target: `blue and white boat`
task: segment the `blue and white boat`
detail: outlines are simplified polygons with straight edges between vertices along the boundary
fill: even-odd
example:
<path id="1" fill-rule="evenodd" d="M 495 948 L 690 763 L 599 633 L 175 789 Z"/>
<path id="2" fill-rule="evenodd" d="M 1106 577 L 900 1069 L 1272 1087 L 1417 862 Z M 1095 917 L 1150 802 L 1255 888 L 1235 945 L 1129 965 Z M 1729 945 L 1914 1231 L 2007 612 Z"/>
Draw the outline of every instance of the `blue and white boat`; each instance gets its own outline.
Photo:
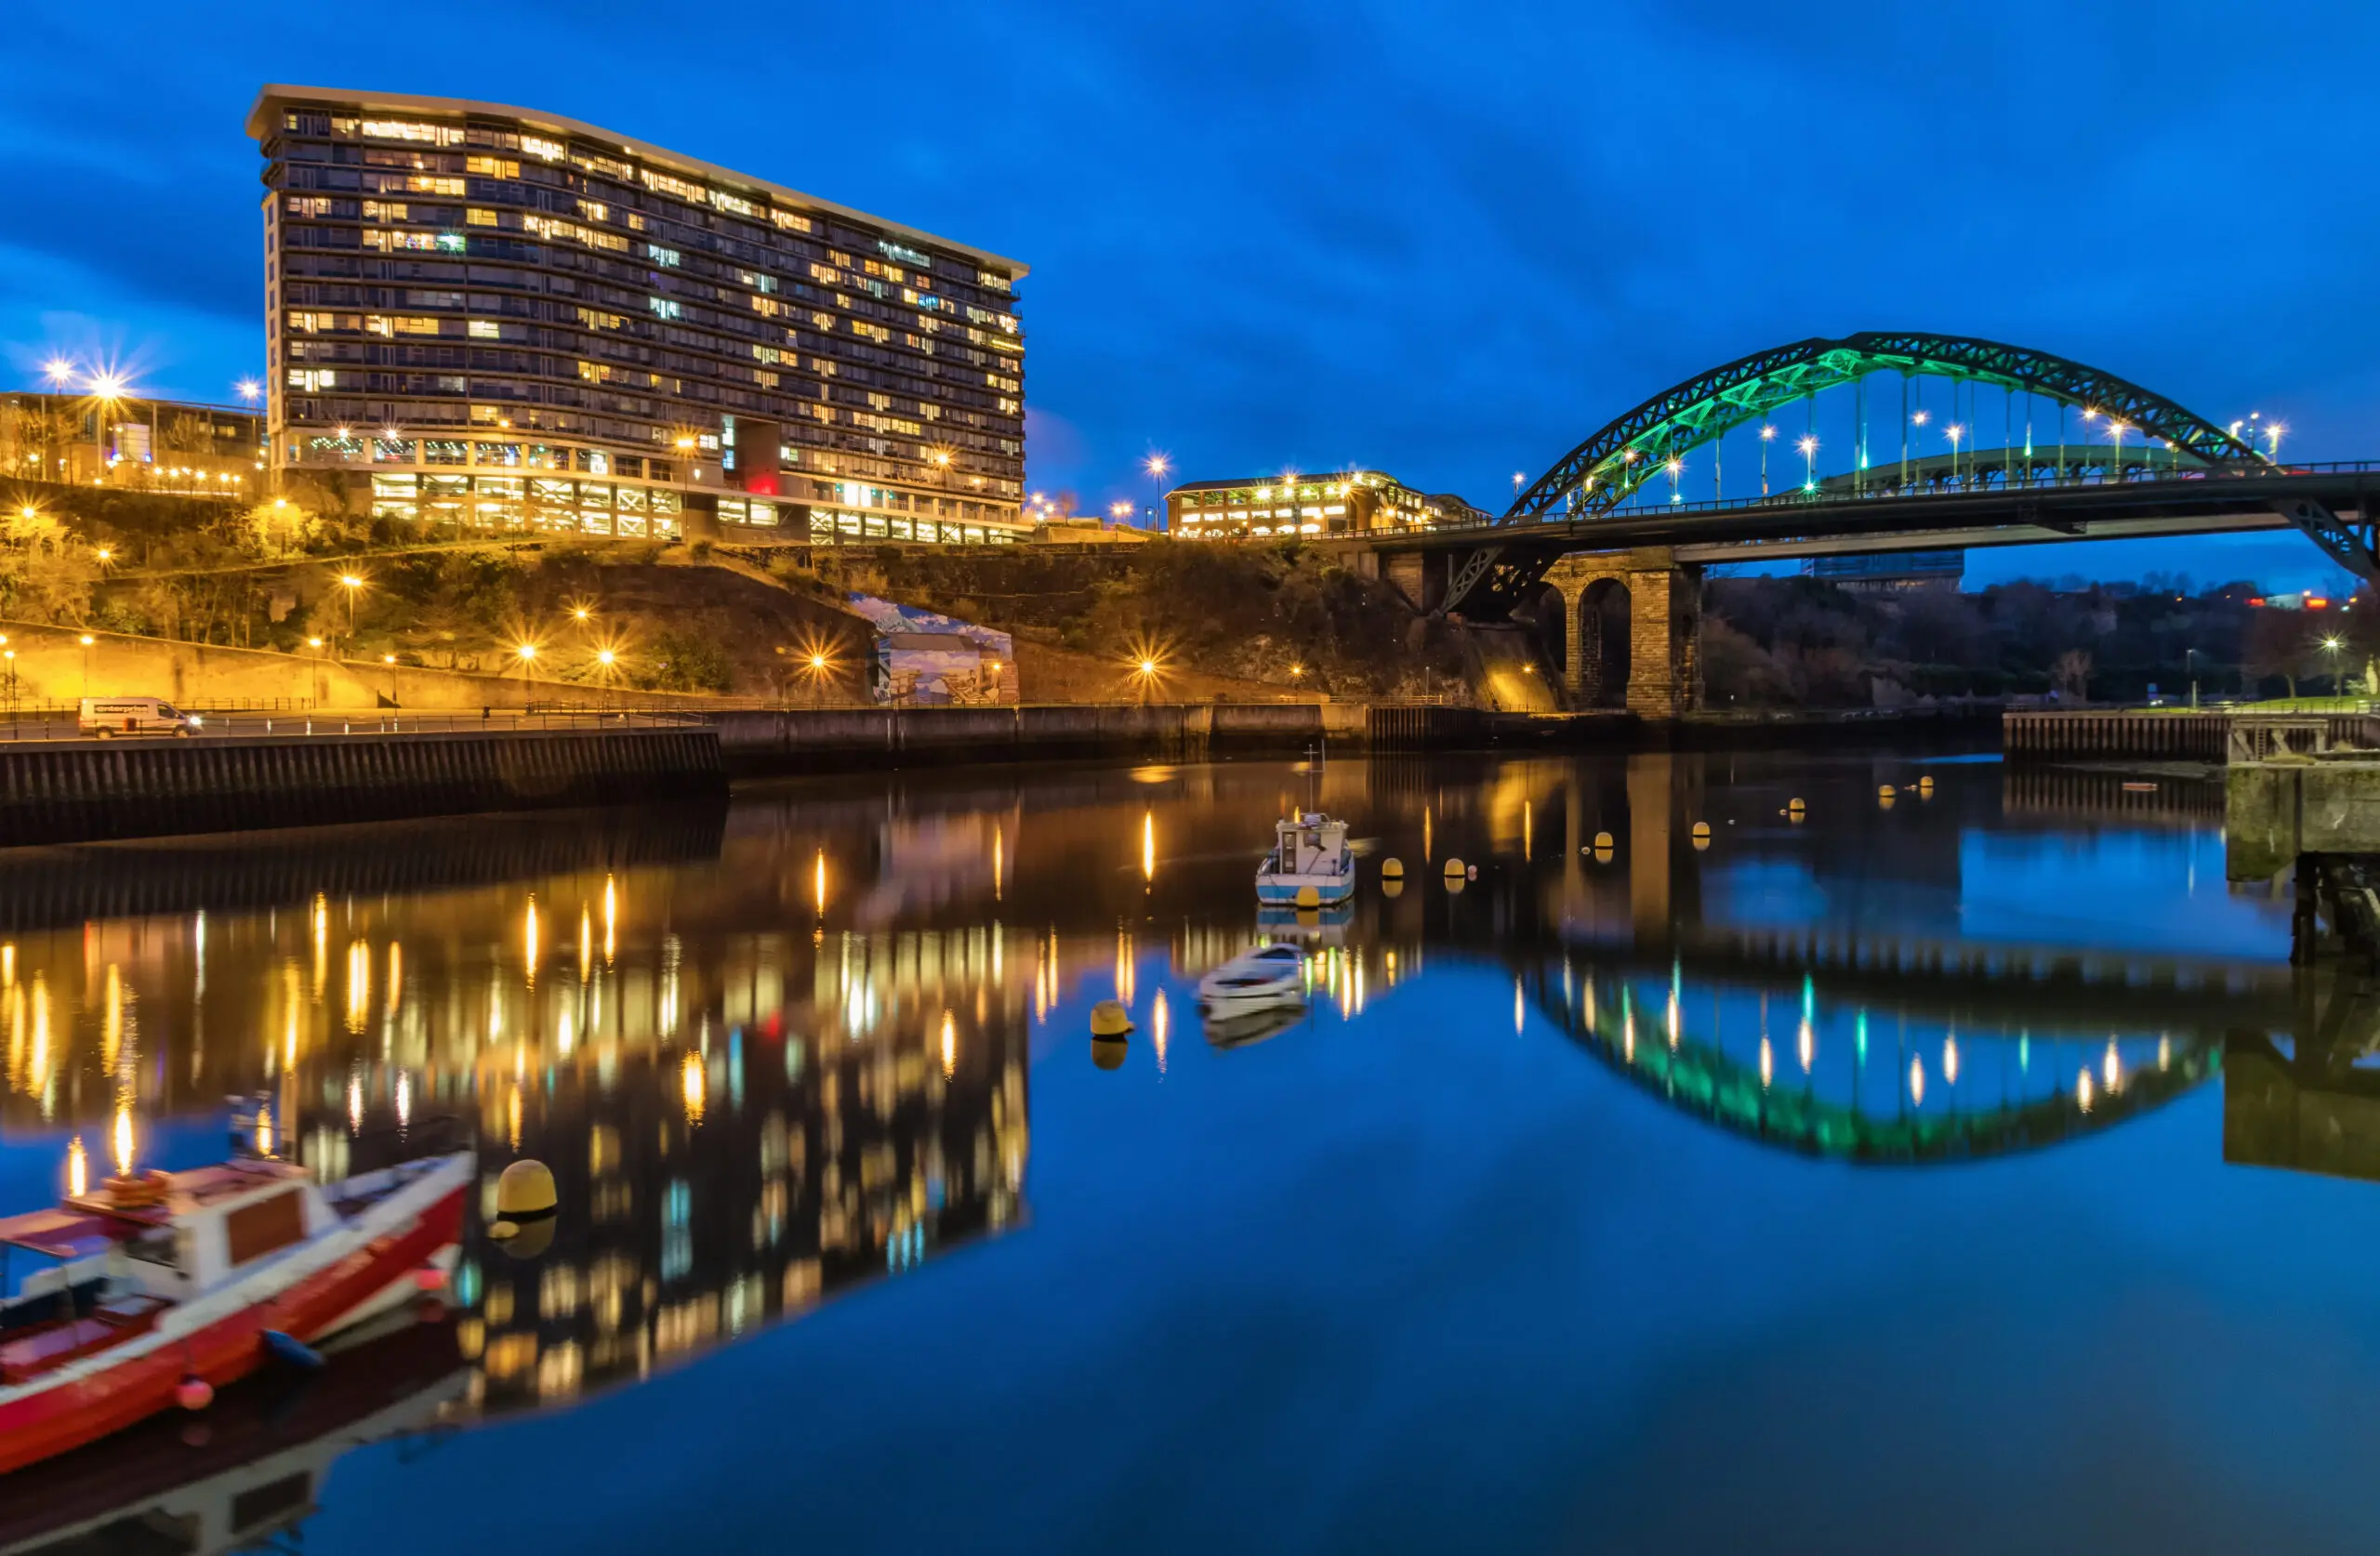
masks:
<path id="1" fill-rule="evenodd" d="M 1267 906 L 1318 907 L 1348 901 L 1355 887 L 1355 860 L 1347 843 L 1347 824 L 1316 811 L 1302 811 L 1276 823 L 1276 847 L 1259 866 L 1255 879 L 1259 903 Z"/>

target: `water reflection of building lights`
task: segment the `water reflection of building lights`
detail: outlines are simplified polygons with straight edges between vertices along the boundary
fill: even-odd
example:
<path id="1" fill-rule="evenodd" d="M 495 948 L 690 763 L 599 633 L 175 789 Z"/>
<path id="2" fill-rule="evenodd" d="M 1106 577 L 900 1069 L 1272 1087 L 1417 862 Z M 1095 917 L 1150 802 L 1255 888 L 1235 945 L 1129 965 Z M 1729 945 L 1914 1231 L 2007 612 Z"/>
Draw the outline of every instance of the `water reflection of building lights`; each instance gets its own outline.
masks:
<path id="1" fill-rule="evenodd" d="M 2103 1073 L 2106 1090 L 2111 1095 L 2121 1088 L 2122 1075 L 2116 1039 L 2110 1035 L 2103 1062 Z"/>
<path id="2" fill-rule="evenodd" d="M 1623 1040 L 1623 1057 L 1633 1063 L 1635 1042 L 1632 993 L 1624 982 L 1621 987 L 1622 1029 Z"/>
<path id="3" fill-rule="evenodd" d="M 1798 1024 L 1797 1040 L 1798 1056 L 1802 1069 L 1805 1075 L 1812 1072 L 1815 1056 L 1815 1033 L 1813 1024 L 1806 1015 Z"/>
<path id="4" fill-rule="evenodd" d="M 1958 1077 L 1959 1051 L 1956 1037 L 1954 1034 L 1945 1036 L 1942 1067 L 1945 1085 L 1955 1086 Z"/>
<path id="5" fill-rule="evenodd" d="M 815 855 L 813 869 L 813 907 L 815 913 L 822 920 L 826 909 L 827 883 L 826 863 L 822 849 Z"/>
<path id="6" fill-rule="evenodd" d="M 1922 1106 L 1925 1088 L 1925 1075 L 1921 1055 L 1911 1057 L 1909 1076 L 1910 1096 L 1912 1105 Z"/>
<path id="7" fill-rule="evenodd" d="M 394 1104 L 398 1124 L 401 1128 L 409 1127 L 412 1099 L 412 1088 L 409 1075 L 401 1069 L 396 1075 L 394 1086 Z"/>
<path id="8" fill-rule="evenodd" d="M 691 1125 L 698 1125 L 703 1121 L 707 1092 L 707 1076 L 698 1054 L 690 1051 L 684 1055 L 681 1066 L 681 1091 L 686 1120 Z"/>
<path id="9" fill-rule="evenodd" d="M 575 1023 L 574 1011 L 566 1007 L 560 1013 L 557 1029 L 557 1048 L 560 1058 L 568 1059 L 573 1053 L 575 1042 Z"/>
<path id="10" fill-rule="evenodd" d="M 401 1004 L 403 990 L 403 956 L 401 943 L 391 939 L 388 952 L 388 967 L 384 1009 L 388 1016 L 394 1017 Z"/>
<path id="11" fill-rule="evenodd" d="M 350 1075 L 346 1094 L 347 1113 L 350 1131 L 361 1131 L 364 1101 L 363 1083 L 360 1075 Z"/>
<path id="12" fill-rule="evenodd" d="M 539 918 L 535 895 L 531 894 L 525 905 L 523 933 L 526 983 L 534 988 L 538 967 L 540 948 Z"/>
<path id="13" fill-rule="evenodd" d="M 1525 1008 L 1522 983 L 1519 979 L 1515 979 L 1514 989 L 1513 1019 L 1515 1035 L 1523 1033 Z"/>
<path id="14" fill-rule="evenodd" d="M 1117 998 L 1129 1009 L 1135 998 L 1132 939 L 1129 933 L 1119 929 L 1117 936 L 1114 982 Z"/>
<path id="15" fill-rule="evenodd" d="M 2092 1077 L 2089 1069 L 2085 1067 L 2079 1071 L 2076 1088 L 2076 1099 L 2081 1111 L 2087 1113 L 2092 1110 L 2094 1096 Z"/>
<path id="16" fill-rule="evenodd" d="M 1002 900 L 1004 860 L 1004 829 L 1001 824 L 996 822 L 994 834 L 992 856 L 992 883 L 995 902 Z"/>
<path id="17" fill-rule="evenodd" d="M 317 892 L 314 900 L 311 917 L 311 932 L 313 954 L 313 992 L 318 999 L 323 993 L 327 981 L 327 955 L 328 906 L 326 894 Z"/>
<path id="18" fill-rule="evenodd" d="M 940 1042 L 942 1069 L 945 1079 L 948 1080 L 955 1075 L 956 1055 L 955 1019 L 952 1011 L 945 1009 L 940 1024 Z"/>
<path id="19" fill-rule="evenodd" d="M 1765 1035 L 1759 1039 L 1758 1061 L 1761 1084 L 1764 1089 L 1769 1087 L 1773 1079 L 1773 1052 L 1769 1038 Z"/>
<path id="20" fill-rule="evenodd" d="M 123 988 L 119 965 L 111 961 L 105 970 L 102 1036 L 102 1060 L 104 1067 L 112 1072 L 116 1068 L 121 1048 L 123 1031 Z"/>
<path id="21" fill-rule="evenodd" d="M 1170 1036 L 1170 1007 L 1166 992 L 1160 988 L 1153 996 L 1152 1017 L 1152 1035 L 1157 1071 L 1161 1076 L 1166 1073 Z"/>
<path id="22" fill-rule="evenodd" d="M 87 1193 L 89 1186 L 89 1174 L 87 1154 L 80 1135 L 75 1135 L 70 1141 L 67 1156 L 67 1191 L 69 1194 L 78 1196 Z"/>
<path id="23" fill-rule="evenodd" d="M 603 917 L 604 925 L 603 956 L 607 967 L 613 963 L 615 954 L 615 937 L 617 915 L 616 890 L 614 877 L 607 875 L 603 893 Z"/>
<path id="24" fill-rule="evenodd" d="M 1141 841 L 1141 865 L 1145 886 L 1153 883 L 1156 855 L 1153 811 L 1144 810 Z"/>
<path id="25" fill-rule="evenodd" d="M 590 979 L 592 970 L 592 912 L 583 904 L 579 930 L 578 960 L 579 980 L 583 984 Z"/>
<path id="26" fill-rule="evenodd" d="M 368 1018 L 371 974 L 370 950 L 366 940 L 359 938 L 351 942 L 348 956 L 346 988 L 346 1025 L 349 1033 L 362 1033 Z"/>
<path id="27" fill-rule="evenodd" d="M 255 1148 L 258 1155 L 270 1157 L 273 1154 L 275 1140 L 273 1120 L 270 1105 L 259 1105 L 256 1117 L 254 1130 Z"/>

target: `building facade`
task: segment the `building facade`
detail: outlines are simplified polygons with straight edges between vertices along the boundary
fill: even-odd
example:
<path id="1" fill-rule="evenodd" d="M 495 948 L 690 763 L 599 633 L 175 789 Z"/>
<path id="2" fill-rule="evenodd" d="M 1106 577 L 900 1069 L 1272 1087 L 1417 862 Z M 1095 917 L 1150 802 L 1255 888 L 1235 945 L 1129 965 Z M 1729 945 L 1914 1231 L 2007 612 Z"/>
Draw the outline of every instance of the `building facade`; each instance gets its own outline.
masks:
<path id="1" fill-rule="evenodd" d="M 1810 558 L 1805 566 L 1809 575 L 1857 592 L 1890 592 L 1915 589 L 1959 590 L 1964 579 L 1964 549 L 1938 549 L 1923 551 L 1855 553 Z"/>
<path id="2" fill-rule="evenodd" d="M 257 410 L 139 398 L 108 398 L 88 394 L 20 392 L 0 398 L 0 476 L 86 485 L 96 483 L 155 491 L 243 497 L 264 489 L 263 417 Z"/>
<path id="3" fill-rule="evenodd" d="M 1457 495 L 1422 494 L 1377 470 L 1351 470 L 1321 475 L 1285 473 L 1277 476 L 1187 482 L 1166 494 L 1168 527 L 1172 534 L 1184 539 L 1218 539 L 1429 530 L 1445 524 L 1482 521 L 1488 517 Z"/>
<path id="4" fill-rule="evenodd" d="M 1023 264 L 573 121 L 501 104 L 271 86 L 259 94 L 247 124 L 264 156 L 270 462 L 281 476 L 368 493 L 376 516 L 437 527 L 658 537 L 717 531 L 747 539 L 998 541 L 1023 534 L 1023 339 L 1014 293 Z"/>

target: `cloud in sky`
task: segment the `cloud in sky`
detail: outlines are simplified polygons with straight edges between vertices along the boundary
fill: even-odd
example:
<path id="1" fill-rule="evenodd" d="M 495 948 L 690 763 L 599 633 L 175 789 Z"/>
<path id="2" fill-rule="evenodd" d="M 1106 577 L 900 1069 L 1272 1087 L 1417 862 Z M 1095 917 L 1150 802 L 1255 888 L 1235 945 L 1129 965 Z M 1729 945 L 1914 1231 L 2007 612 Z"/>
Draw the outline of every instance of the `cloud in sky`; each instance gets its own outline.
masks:
<path id="1" fill-rule="evenodd" d="M 923 4 L 875 20 L 815 7 L 773 14 L 749 60 L 656 32 L 652 9 L 598 0 L 503 8 L 427 0 L 391 20 L 405 46 L 366 54 L 293 0 L 247 7 L 237 28 L 200 26 L 156 0 L 99 10 L 45 7 L 20 20 L 0 68 L 0 179 L 12 192 L 0 243 L 0 338 L 17 363 L 51 346 L 49 317 L 75 317 L 147 364 L 158 389 L 216 399 L 261 358 L 258 160 L 240 122 L 264 80 L 523 100 L 1025 259 L 1029 402 L 1073 436 L 1030 440 L 1031 483 L 1100 504 L 1153 492 L 1137 461 L 1158 446 L 1190 477 L 1368 464 L 1486 502 L 1646 396 L 1719 362 L 1808 335 L 1911 327 L 2008 339 L 2095 363 L 2224 420 L 2252 405 L 2287 415 L 2306 458 L 2362 455 L 2380 392 L 2380 332 L 2362 276 L 2380 207 L 2365 196 L 2376 138 L 2368 114 L 2284 112 L 2275 62 L 2320 59 L 2336 80 L 2373 56 L 2380 12 L 2332 0 L 2259 13 L 2188 0 L 2154 7 L 2022 0 L 1920 7 L 1866 0 L 1790 8 L 1739 0 L 1628 0 L 1578 7 L 1422 3 L 1144 7 L 1047 0 L 993 7 Z M 2020 572 L 2093 571 L 2088 551 L 2020 560 Z"/>

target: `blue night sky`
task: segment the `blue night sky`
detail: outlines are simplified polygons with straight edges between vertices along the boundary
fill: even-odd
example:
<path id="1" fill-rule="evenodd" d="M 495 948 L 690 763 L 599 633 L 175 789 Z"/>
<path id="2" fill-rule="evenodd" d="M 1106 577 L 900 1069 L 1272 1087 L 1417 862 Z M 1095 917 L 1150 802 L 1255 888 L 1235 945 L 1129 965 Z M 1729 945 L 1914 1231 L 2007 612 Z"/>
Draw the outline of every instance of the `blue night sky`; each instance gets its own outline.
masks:
<path id="1" fill-rule="evenodd" d="M 263 81 L 475 97 L 570 115 L 1026 260 L 1031 484 L 1098 505 L 1156 495 L 1136 462 L 1159 448 L 1190 478 L 1369 464 L 1491 506 L 1605 420 L 1702 367 L 1809 335 L 1907 327 L 1994 337 L 2068 355 L 2148 385 L 2220 422 L 2256 409 L 2287 418 L 2299 458 L 2379 455 L 2380 336 L 2363 284 L 2380 211 L 2371 193 L 2375 120 L 2350 84 L 2369 75 L 2380 10 L 2348 4 L 2117 6 L 2017 0 L 1923 7 L 1853 0 L 1787 8 L 1726 0 L 1568 6 L 1273 3 L 1206 9 L 1057 3 L 863 10 L 800 5 L 739 19 L 590 1 L 491 7 L 426 0 L 373 21 L 328 21 L 320 7 L 258 3 L 211 13 L 134 0 L 112 7 L 24 7 L 0 56 L 0 373 L 21 385 L 52 349 L 117 355 L 154 391 L 218 401 L 262 363 L 258 160 L 241 121 Z M 2303 541 L 2250 538 L 1976 554 L 1970 578 L 2186 568 L 2202 582 L 2248 574 L 2279 589 L 2333 576 Z"/>

